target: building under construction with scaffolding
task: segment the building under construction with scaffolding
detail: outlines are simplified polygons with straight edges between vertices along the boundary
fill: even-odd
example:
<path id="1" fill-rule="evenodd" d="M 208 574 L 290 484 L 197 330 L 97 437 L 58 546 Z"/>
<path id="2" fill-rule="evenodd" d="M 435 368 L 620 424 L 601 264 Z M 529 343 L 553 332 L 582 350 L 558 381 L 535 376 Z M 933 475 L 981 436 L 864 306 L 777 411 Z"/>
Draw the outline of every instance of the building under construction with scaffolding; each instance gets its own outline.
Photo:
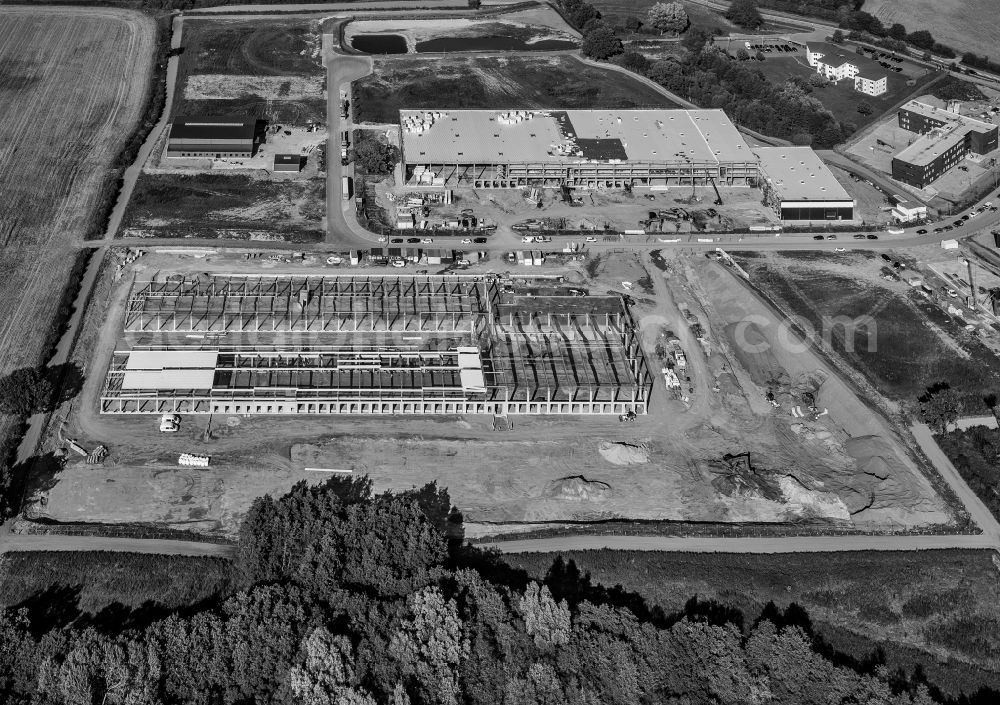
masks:
<path id="1" fill-rule="evenodd" d="M 120 346 L 113 352 L 99 401 L 102 414 L 604 414 L 645 413 L 652 382 L 627 304 L 618 296 L 520 296 L 508 282 L 496 276 L 283 276 L 203 275 L 192 279 L 178 275 L 133 282 L 126 303 Z"/>

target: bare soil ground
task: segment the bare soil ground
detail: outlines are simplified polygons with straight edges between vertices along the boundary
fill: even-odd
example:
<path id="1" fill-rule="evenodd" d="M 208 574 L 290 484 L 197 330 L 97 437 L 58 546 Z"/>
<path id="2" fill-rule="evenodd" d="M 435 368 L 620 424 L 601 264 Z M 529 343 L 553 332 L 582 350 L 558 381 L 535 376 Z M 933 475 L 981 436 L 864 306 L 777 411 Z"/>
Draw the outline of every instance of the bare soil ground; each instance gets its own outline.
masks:
<path id="1" fill-rule="evenodd" d="M 530 522 L 591 521 L 615 518 L 785 522 L 802 520 L 880 528 L 948 523 L 949 515 L 885 420 L 863 404 L 815 354 L 777 350 L 771 355 L 741 356 L 734 352 L 736 326 L 751 315 L 756 326 L 748 334 L 776 346 L 781 330 L 776 319 L 726 269 L 701 257 L 660 260 L 664 273 L 636 254 L 613 255 L 562 271 L 571 280 L 599 291 L 621 290 L 621 281 L 634 282 L 635 312 L 648 358 L 659 369 L 657 345 L 668 328 L 679 335 L 690 362 L 685 401 L 669 397 L 657 374 L 650 413 L 633 424 L 620 424 L 616 417 L 514 417 L 515 430 L 497 434 L 483 417 L 185 417 L 178 434 L 158 434 L 154 416 L 114 417 L 96 414 L 96 399 L 110 354 L 118 341 L 122 308 L 130 278 L 158 271 L 331 272 L 318 259 L 287 263 L 271 260 L 245 262 L 238 254 L 185 258 L 153 254 L 141 258 L 114 281 L 110 264 L 88 313 L 76 358 L 90 363 L 85 390 L 70 411 L 65 429 L 54 429 L 47 447 L 59 447 L 65 437 L 76 437 L 86 446 L 107 443 L 112 457 L 99 467 L 73 461 L 44 486 L 34 513 L 66 521 L 149 522 L 231 535 L 254 497 L 283 492 L 297 480 L 318 481 L 328 475 L 305 468 L 328 468 L 370 475 L 377 490 L 402 489 L 436 480 L 464 513 L 468 536 L 529 528 Z M 812 389 L 829 413 L 815 421 L 792 417 L 793 394 Z M 181 451 L 211 454 L 212 466 L 205 470 L 177 467 L 176 458 Z M 709 332 L 707 347 L 695 341 L 677 305 L 687 306 Z M 722 456 L 750 451 L 752 468 L 725 463 Z M 763 397 L 770 388 L 781 402 L 776 410 Z"/>
<path id="2" fill-rule="evenodd" d="M 586 65 L 571 56 L 476 57 L 470 56 L 428 57 L 419 55 L 407 55 L 403 58 L 376 58 L 372 74 L 352 84 L 355 120 L 378 124 L 399 123 L 399 110 L 432 107 L 437 109 L 590 108 L 668 108 L 677 106 L 657 91 L 620 73 Z"/>
<path id="3" fill-rule="evenodd" d="M 103 191 L 110 187 L 111 163 L 140 118 L 152 64 L 155 27 L 151 18 L 138 13 L 108 9 L 52 9 L 5 6 L 0 16 L 0 193 L 3 197 L 0 226 L 0 374 L 17 367 L 36 365 L 75 257 L 73 247 L 95 228 L 94 212 Z M 5 419 L 0 437 L 10 432 Z"/>
<path id="4" fill-rule="evenodd" d="M 249 114 L 253 118 L 304 125 L 307 121 L 325 121 L 325 74 L 322 63 L 319 20 L 268 17 L 260 19 L 189 18 L 184 25 L 184 49 L 178 70 L 173 116 Z"/>
<path id="5" fill-rule="evenodd" d="M 120 235 L 128 237 L 170 238 L 185 237 L 260 240 L 287 240 L 297 242 L 314 242 L 323 239 L 322 221 L 325 211 L 325 179 L 319 178 L 295 181 L 260 178 L 257 173 L 233 175 L 221 173 L 194 174 L 163 172 L 141 174 L 123 220 Z"/>

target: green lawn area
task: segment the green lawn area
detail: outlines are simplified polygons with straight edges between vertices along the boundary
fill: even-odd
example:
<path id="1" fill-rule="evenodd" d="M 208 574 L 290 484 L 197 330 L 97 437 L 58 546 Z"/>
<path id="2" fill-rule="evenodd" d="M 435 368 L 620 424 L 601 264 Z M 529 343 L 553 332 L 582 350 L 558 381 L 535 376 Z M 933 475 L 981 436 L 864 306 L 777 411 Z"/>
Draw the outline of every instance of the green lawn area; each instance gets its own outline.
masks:
<path id="1" fill-rule="evenodd" d="M 857 552 L 760 555 L 603 551 L 568 552 L 561 555 L 581 573 L 588 573 L 595 588 L 611 594 L 616 602 L 653 610 L 660 608 L 667 618 L 682 611 L 698 614 L 737 610 L 745 627 L 750 627 L 771 600 L 783 612 L 793 602 L 806 610 L 815 633 L 836 650 L 861 660 L 881 646 L 891 668 L 902 667 L 908 672 L 920 663 L 931 681 L 950 692 L 971 692 L 981 685 L 1000 685 L 1000 572 L 989 551 Z M 539 579 L 548 575 L 558 554 L 505 554 L 505 561 Z M 695 596 L 701 607 L 687 605 Z M 558 593 L 558 578 L 549 582 Z"/>
<path id="2" fill-rule="evenodd" d="M 530 57 L 495 57 L 451 56 L 422 59 L 376 59 L 374 73 L 353 84 L 353 100 L 356 119 L 362 122 L 398 123 L 400 109 L 453 109 L 622 108 L 669 108 L 678 106 L 650 86 L 613 70 L 589 66 L 570 56 Z"/>
<path id="3" fill-rule="evenodd" d="M 141 624 L 176 610 L 187 608 L 206 601 L 212 601 L 229 592 L 233 579 L 231 561 L 215 558 L 103 552 L 10 552 L 0 557 L 0 607 L 26 607 L 35 628 L 42 629 L 73 623 L 120 629 Z"/>
<path id="4" fill-rule="evenodd" d="M 845 350 L 845 339 L 837 334 L 831 339 L 834 350 L 882 393 L 891 399 L 913 405 L 929 386 L 945 381 L 963 396 L 968 413 L 988 413 L 982 397 L 991 392 L 1000 392 L 1000 361 L 980 342 L 972 337 L 935 304 L 912 292 L 903 295 L 869 281 L 838 274 L 809 264 L 811 260 L 829 255 L 789 252 L 764 257 L 740 252 L 736 258 L 750 272 L 752 283 L 789 315 L 802 316 L 821 331 L 823 316 L 871 316 L 876 323 L 873 340 L 866 329 L 859 328 L 852 351 Z M 843 257 L 844 262 L 875 269 L 883 263 L 873 254 L 852 253 Z"/>
<path id="5" fill-rule="evenodd" d="M 877 98 L 854 91 L 853 81 L 845 80 L 814 89 L 811 95 L 819 100 L 842 122 L 855 124 L 860 129 L 878 119 L 882 114 L 907 97 L 924 93 L 923 89 L 937 74 L 920 74 L 922 70 L 905 64 L 903 73 L 887 72 L 888 91 Z M 807 65 L 804 49 L 794 54 L 766 54 L 765 61 L 750 64 L 762 71 L 771 82 L 779 84 L 796 75 L 807 80 L 815 71 Z M 856 110 L 861 101 L 869 103 L 874 109 L 870 115 L 863 115 Z M 907 86 L 907 79 L 917 80 L 915 86 Z M 738 48 L 734 42 L 733 53 Z"/>

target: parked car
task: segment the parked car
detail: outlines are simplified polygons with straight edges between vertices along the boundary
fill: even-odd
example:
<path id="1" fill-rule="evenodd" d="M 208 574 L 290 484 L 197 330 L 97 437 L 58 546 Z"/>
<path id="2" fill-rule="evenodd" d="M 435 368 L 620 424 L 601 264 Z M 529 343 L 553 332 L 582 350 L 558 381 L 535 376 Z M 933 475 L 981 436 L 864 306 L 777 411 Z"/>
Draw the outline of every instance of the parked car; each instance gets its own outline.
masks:
<path id="1" fill-rule="evenodd" d="M 475 237 L 477 238 L 473 238 L 473 243 L 479 244 L 483 244 L 487 243 L 488 239 L 489 238 L 483 237 Z"/>
<path id="2" fill-rule="evenodd" d="M 814 241 L 815 240 L 823 240 L 825 239 L 824 236 L 820 235 L 817 235 L 813 236 Z"/>
<path id="3" fill-rule="evenodd" d="M 472 240 L 469 238 L 464 238 L 461 240 L 461 244 L 472 244 Z"/>
<path id="4" fill-rule="evenodd" d="M 927 229 L 920 229 L 916 231 L 916 234 L 920 235 L 927 234 Z"/>
<path id="5" fill-rule="evenodd" d="M 392 267 L 397 268 L 402 268 L 406 266 L 405 260 L 398 258 L 394 258 L 390 263 Z"/>
<path id="6" fill-rule="evenodd" d="M 179 431 L 180 420 L 180 416 L 172 413 L 166 413 L 161 416 L 159 428 L 160 432 L 167 433 L 173 433 Z"/>
<path id="7" fill-rule="evenodd" d="M 596 237 L 592 236 L 587 236 L 585 239 L 586 242 L 590 242 L 591 243 L 596 242 L 598 241 Z"/>
<path id="8" fill-rule="evenodd" d="M 954 224 L 955 227 L 961 227 L 965 225 L 964 221 L 958 220 L 960 221 L 956 221 Z"/>
<path id="9" fill-rule="evenodd" d="M 862 233 L 858 233 L 854 235 L 853 236 L 854 239 L 864 240 L 866 236 Z"/>
<path id="10" fill-rule="evenodd" d="M 846 252 L 846 248 L 842 247 L 837 247 L 836 249 L 835 247 L 835 252 Z"/>
<path id="11" fill-rule="evenodd" d="M 866 238 L 870 240 L 877 240 L 878 238 L 877 234 L 870 233 L 866 235 Z"/>
<path id="12" fill-rule="evenodd" d="M 828 240 L 835 240 L 837 239 L 837 235 L 835 234 L 830 234 L 826 236 L 827 241 Z"/>
<path id="13" fill-rule="evenodd" d="M 422 244 L 429 244 L 433 243 L 433 238 L 422 238 L 421 241 Z"/>
<path id="14" fill-rule="evenodd" d="M 420 238 L 413 237 L 407 239 L 406 242 L 410 244 L 416 244 L 421 242 Z"/>
<path id="15" fill-rule="evenodd" d="M 393 238 L 392 240 L 391 238 L 391 243 L 397 244 L 405 242 L 403 238 Z"/>

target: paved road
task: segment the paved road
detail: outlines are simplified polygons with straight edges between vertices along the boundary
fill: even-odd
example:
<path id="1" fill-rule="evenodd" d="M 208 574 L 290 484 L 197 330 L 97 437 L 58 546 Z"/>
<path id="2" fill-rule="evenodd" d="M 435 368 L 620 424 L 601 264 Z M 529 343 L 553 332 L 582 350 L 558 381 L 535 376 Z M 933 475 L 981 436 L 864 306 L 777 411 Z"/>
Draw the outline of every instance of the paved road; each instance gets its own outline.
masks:
<path id="1" fill-rule="evenodd" d="M 369 246 L 377 241 L 377 236 L 366 231 L 359 225 L 353 212 L 354 206 L 353 198 L 345 201 L 342 190 L 342 176 L 352 174 L 349 168 L 341 165 L 339 148 L 342 131 L 351 127 L 350 118 L 343 122 L 341 116 L 340 90 L 343 86 L 350 96 L 349 86 L 350 82 L 368 75 L 372 72 L 373 63 L 371 57 L 342 54 L 336 50 L 336 37 L 325 33 L 322 37 L 324 63 L 327 67 L 328 117 L 327 174 L 327 235 L 326 242 L 340 247 Z"/>
<path id="2" fill-rule="evenodd" d="M 21 535 L 7 534 L 0 537 L 0 552 L 37 551 L 106 551 L 140 553 L 150 553 L 195 556 L 213 556 L 232 559 L 235 555 L 235 546 L 228 545 L 189 541 L 103 537 L 48 535 Z"/>

